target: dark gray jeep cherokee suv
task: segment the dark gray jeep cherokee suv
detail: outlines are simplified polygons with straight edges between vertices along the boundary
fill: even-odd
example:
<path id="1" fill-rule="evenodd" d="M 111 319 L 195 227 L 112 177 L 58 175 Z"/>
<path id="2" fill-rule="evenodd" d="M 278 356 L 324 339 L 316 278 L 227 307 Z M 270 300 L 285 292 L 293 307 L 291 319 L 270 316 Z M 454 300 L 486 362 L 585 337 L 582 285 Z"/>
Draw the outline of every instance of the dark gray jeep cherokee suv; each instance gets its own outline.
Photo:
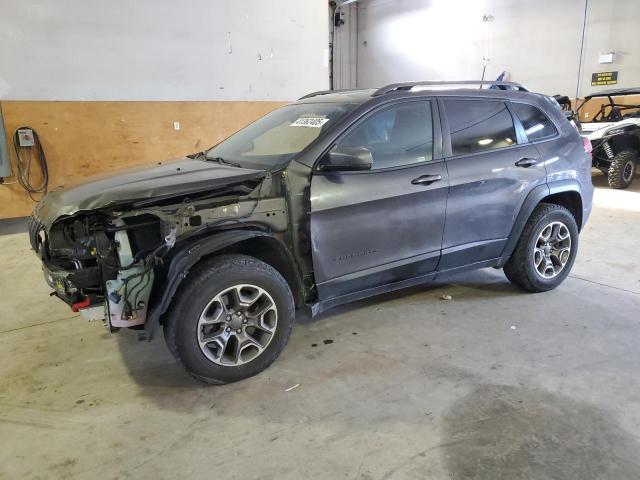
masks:
<path id="1" fill-rule="evenodd" d="M 511 83 L 474 83 L 420 82 L 391 85 L 380 89 L 314 93 L 267 115 L 207 151 L 179 160 L 52 191 L 36 206 L 30 226 L 31 244 L 42 260 L 46 279 L 58 297 L 85 316 L 103 316 L 111 331 L 123 327 L 146 330 L 147 337 L 161 324 L 170 350 L 194 377 L 210 383 L 226 383 L 255 375 L 273 362 L 288 341 L 297 308 L 308 308 L 313 315 L 341 303 L 433 280 L 446 273 L 485 267 L 503 268 L 509 280 L 529 292 L 552 290 L 568 276 L 577 252 L 579 232 L 590 214 L 592 195 L 590 150 L 554 100 Z"/>

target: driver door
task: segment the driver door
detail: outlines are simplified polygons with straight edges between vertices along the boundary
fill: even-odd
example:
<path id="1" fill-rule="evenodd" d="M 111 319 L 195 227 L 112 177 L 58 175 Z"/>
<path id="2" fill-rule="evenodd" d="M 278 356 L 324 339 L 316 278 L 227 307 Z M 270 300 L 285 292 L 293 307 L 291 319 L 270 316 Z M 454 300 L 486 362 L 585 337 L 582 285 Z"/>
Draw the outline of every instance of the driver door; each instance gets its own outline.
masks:
<path id="1" fill-rule="evenodd" d="M 443 234 L 448 184 L 447 170 L 441 155 L 441 137 L 436 105 L 429 99 L 400 102 L 374 111 L 344 134 L 332 148 L 338 151 L 362 147 L 371 151 L 373 163 L 369 171 L 322 171 L 322 158 L 312 178 L 311 187 L 311 232 L 314 272 L 320 301 L 416 277 L 427 276 L 435 271 L 439 260 Z"/>

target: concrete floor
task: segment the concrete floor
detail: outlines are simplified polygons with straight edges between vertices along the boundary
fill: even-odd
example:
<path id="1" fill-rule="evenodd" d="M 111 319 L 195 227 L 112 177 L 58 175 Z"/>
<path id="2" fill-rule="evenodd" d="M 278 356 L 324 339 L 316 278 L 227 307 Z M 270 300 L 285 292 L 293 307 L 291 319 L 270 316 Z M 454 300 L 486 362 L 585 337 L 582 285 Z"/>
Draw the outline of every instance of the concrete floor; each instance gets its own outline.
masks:
<path id="1" fill-rule="evenodd" d="M 131 331 L 110 336 L 99 322 L 86 323 L 48 295 L 36 258 L 28 249 L 25 233 L 0 236 L 0 352 L 0 478 L 183 478 L 264 479 L 339 478 L 362 479 L 403 478 L 456 479 L 640 479 L 640 272 L 640 177 L 630 191 L 607 190 L 603 177 L 596 177 L 596 208 L 581 238 L 580 252 L 571 277 L 556 291 L 534 295 L 514 290 L 499 270 L 484 270 L 456 278 L 453 283 L 413 289 L 368 300 L 331 311 L 316 320 L 301 319 L 285 351 L 271 369 L 247 381 L 223 387 L 205 387 L 189 379 L 173 361 L 161 338 L 151 343 L 139 342 Z M 440 300 L 442 294 L 453 295 L 450 301 Z"/>

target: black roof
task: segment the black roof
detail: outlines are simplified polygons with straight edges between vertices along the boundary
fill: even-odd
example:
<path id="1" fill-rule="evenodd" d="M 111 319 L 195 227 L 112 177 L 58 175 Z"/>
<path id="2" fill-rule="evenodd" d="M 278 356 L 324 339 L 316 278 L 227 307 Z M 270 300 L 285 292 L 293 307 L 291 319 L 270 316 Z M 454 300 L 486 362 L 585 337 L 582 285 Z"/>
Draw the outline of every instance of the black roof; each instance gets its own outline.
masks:
<path id="1" fill-rule="evenodd" d="M 640 87 L 631 87 L 629 88 L 625 88 L 609 89 L 594 93 L 585 96 L 585 100 L 596 97 L 620 96 L 627 95 L 640 95 Z"/>

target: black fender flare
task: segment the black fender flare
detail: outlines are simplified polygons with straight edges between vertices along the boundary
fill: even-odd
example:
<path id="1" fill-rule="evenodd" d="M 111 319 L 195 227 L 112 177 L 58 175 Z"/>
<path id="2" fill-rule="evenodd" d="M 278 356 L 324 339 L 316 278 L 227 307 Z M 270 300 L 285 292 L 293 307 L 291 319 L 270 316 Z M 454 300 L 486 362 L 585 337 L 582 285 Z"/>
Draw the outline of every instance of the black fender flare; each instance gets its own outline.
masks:
<path id="1" fill-rule="evenodd" d="M 506 244 L 501 255 L 498 267 L 502 267 L 508 260 L 514 251 L 521 234 L 529 218 L 538 204 L 545 198 L 551 195 L 564 192 L 573 191 L 579 193 L 581 192 L 579 181 L 572 179 L 566 179 L 543 184 L 536 186 L 527 196 L 517 216 Z"/>
<path id="2" fill-rule="evenodd" d="M 268 233 L 258 230 L 233 230 L 216 233 L 208 236 L 187 240 L 176 244 L 170 255 L 165 258 L 165 262 L 169 264 L 164 284 L 155 298 L 155 304 L 151 309 L 147 319 L 145 328 L 148 340 L 151 339 L 160 322 L 160 318 L 167 310 L 179 286 L 189 272 L 202 258 L 235 244 L 248 239 L 262 236 L 273 237 Z"/>

